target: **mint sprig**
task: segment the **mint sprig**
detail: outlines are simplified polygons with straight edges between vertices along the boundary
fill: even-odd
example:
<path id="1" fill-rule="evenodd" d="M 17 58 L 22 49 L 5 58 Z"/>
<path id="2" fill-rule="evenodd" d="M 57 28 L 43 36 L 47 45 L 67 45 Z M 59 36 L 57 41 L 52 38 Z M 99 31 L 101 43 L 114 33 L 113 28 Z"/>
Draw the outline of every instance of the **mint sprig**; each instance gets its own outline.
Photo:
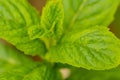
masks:
<path id="1" fill-rule="evenodd" d="M 59 71 L 55 69 L 55 63 L 65 63 L 76 67 L 80 67 L 88 69 L 99 70 L 104 70 L 113 68 L 117 67 L 120 63 L 120 41 L 113 33 L 109 31 L 108 25 L 113 21 L 115 13 L 120 1 L 118 0 L 47 0 L 45 5 L 42 10 L 42 14 L 41 15 L 31 6 L 27 0 L 0 0 L 0 38 L 1 38 L 7 41 L 13 45 L 18 49 L 24 52 L 24 54 L 41 57 L 44 61 L 42 62 L 48 62 L 45 64 L 41 63 L 41 64 L 37 63 L 34 61 L 29 61 L 26 56 L 25 59 L 21 60 L 24 55 L 20 55 L 20 57 L 16 57 L 14 60 L 14 55 L 10 56 L 11 60 L 13 57 L 13 61 L 17 61 L 17 59 L 16 58 L 18 58 L 18 63 L 23 61 L 22 65 L 26 64 L 25 66 L 17 65 L 15 62 L 15 65 L 9 63 L 9 57 L 3 58 L 3 57 L 8 55 L 2 55 L 8 53 L 9 53 L 9 51 L 8 52 L 4 52 L 4 48 L 1 47 L 1 51 L 3 51 L 0 55 L 0 59 L 2 64 L 1 69 L 7 64 L 13 66 L 18 67 L 13 69 L 13 67 L 7 69 L 11 69 L 13 70 L 8 70 L 1 74 L 0 76 L 0 80 L 8 80 L 8 76 L 10 80 L 16 80 L 14 79 L 21 80 L 34 80 L 32 79 L 41 80 L 62 80 L 60 74 L 58 78 Z M 7 60 L 7 63 L 3 64 L 5 59 Z M 37 66 L 31 65 L 29 65 L 29 63 L 35 64 Z M 18 54 L 18 52 L 15 52 L 15 55 Z M 11 53 L 14 54 L 14 52 L 10 52 Z M 28 61 L 28 63 L 25 62 Z"/>

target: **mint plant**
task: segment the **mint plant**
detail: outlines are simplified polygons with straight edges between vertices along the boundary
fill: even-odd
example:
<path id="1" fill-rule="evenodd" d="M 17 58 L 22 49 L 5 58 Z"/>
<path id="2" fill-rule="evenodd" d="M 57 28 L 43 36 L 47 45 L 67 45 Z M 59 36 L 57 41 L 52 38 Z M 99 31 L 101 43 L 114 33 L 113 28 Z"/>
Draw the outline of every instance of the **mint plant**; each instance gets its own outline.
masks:
<path id="1" fill-rule="evenodd" d="M 36 9 L 29 4 L 28 0 L 0 0 L 0 38 L 10 43 L 18 49 L 19 51 L 14 50 L 13 48 L 7 47 L 7 45 L 1 43 L 0 48 L 0 80 L 63 80 L 62 76 L 59 69 L 63 68 L 63 64 L 68 66 L 65 66 L 71 70 L 72 76 L 65 80 L 79 80 L 77 79 L 86 80 L 90 77 L 83 78 L 79 75 L 86 73 L 89 75 L 94 73 L 95 74 L 106 74 L 111 73 L 107 78 L 101 79 L 99 80 L 107 80 L 115 71 L 120 74 L 120 71 L 118 66 L 120 63 L 120 40 L 110 31 L 108 27 L 114 19 L 114 15 L 119 5 L 120 0 L 47 0 L 45 5 L 43 8 L 41 16 Z M 38 62 L 34 61 L 34 60 L 26 55 L 42 57 L 42 61 Z M 103 72 L 99 71 L 92 71 L 95 70 L 108 70 Z M 77 70 L 80 73 L 75 74 Z M 112 70 L 107 69 L 117 68 Z M 94 80 L 98 80 L 99 77 Z M 120 79 L 116 74 L 116 76 Z"/>

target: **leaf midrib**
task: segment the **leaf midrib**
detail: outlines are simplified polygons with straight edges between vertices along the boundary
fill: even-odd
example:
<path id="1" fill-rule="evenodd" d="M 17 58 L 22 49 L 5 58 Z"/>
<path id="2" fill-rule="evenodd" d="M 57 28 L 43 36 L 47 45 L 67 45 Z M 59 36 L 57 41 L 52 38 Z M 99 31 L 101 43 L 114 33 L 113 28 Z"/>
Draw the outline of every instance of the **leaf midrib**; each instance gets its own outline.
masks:
<path id="1" fill-rule="evenodd" d="M 79 6 L 78 10 L 74 15 L 71 21 L 70 22 L 69 29 L 71 29 L 75 22 L 77 18 L 78 17 L 80 12 L 81 12 L 84 7 L 87 0 L 83 0 L 83 3 Z"/>

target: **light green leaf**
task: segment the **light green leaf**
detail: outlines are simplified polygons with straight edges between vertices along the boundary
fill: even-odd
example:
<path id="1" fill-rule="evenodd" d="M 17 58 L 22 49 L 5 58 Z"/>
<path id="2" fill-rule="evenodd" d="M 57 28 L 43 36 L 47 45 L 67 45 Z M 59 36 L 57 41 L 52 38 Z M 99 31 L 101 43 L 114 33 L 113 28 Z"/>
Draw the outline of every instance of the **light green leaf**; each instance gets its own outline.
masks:
<path id="1" fill-rule="evenodd" d="M 51 44 L 53 40 L 55 40 L 54 42 L 61 37 L 63 30 L 63 24 L 64 12 L 62 2 L 61 0 L 50 0 L 45 4 L 47 5 L 43 8 L 42 13 L 40 25 L 36 25 L 29 28 L 28 32 L 32 40 L 33 39 L 40 38 L 42 40 L 48 45 L 50 43 L 46 43 L 45 41 L 45 39 L 49 40 Z"/>
<path id="2" fill-rule="evenodd" d="M 118 67 L 114 69 L 101 71 L 88 70 L 80 68 L 76 68 L 72 67 L 71 69 L 70 67 L 71 72 L 71 76 L 66 80 L 80 80 L 78 79 L 83 80 L 120 80 L 120 67 Z"/>
<path id="3" fill-rule="evenodd" d="M 42 55 L 42 57 L 45 53 L 46 49 L 44 43 L 38 39 L 30 40 L 27 30 L 28 27 L 31 26 L 36 25 L 34 24 L 39 24 L 40 22 L 40 18 L 36 11 L 29 4 L 26 0 L 0 0 L 0 38 L 2 38 L 9 42 L 15 46 L 22 51 L 26 52 L 25 53 L 25 54 L 38 55 Z"/>
<path id="4" fill-rule="evenodd" d="M 44 8 L 43 9 L 41 19 L 41 25 L 45 30 L 46 31 L 45 36 L 49 36 L 58 37 L 59 38 L 61 36 L 63 27 L 62 24 L 63 24 L 64 12 L 62 2 L 61 0 L 50 0 L 52 1 L 48 1 L 48 2 Z"/>
<path id="5" fill-rule="evenodd" d="M 55 69 L 53 69 L 50 65 L 40 64 L 42 65 L 35 67 L 37 68 L 31 68 L 27 67 L 29 68 L 21 67 L 20 67 L 16 69 L 10 70 L 4 73 L 0 74 L 0 80 L 62 80 L 60 73 Z"/>
<path id="6" fill-rule="evenodd" d="M 56 46 L 55 46 L 52 48 L 51 49 L 46 56 L 47 59 L 53 61 L 51 62 L 56 62 L 65 63 L 78 67 L 82 67 L 88 69 L 101 70 L 113 68 L 119 65 L 120 63 L 120 43 L 119 39 L 117 39 L 111 32 L 107 31 L 109 30 L 105 27 L 106 28 L 98 26 L 93 28 L 84 30 L 82 32 L 76 31 L 70 32 L 65 36 L 63 38 L 61 42 Z"/>
<path id="7" fill-rule="evenodd" d="M 0 42 L 0 73 L 3 72 L 8 71 L 6 70 L 10 70 L 16 67 L 23 66 L 23 67 L 27 67 L 31 66 L 31 67 L 36 65 L 36 62 L 32 62 L 34 61 L 30 59 L 26 56 L 15 50 L 11 48 L 9 47 L 11 46 L 8 46 Z"/>
<path id="8" fill-rule="evenodd" d="M 114 13 L 115 13 L 117 8 L 120 1 L 120 0 L 63 0 L 65 15 L 64 26 L 66 27 L 67 31 L 69 31 L 75 29 L 76 31 L 76 28 L 81 30 L 85 29 L 89 27 L 98 25 L 101 26 L 101 25 L 104 26 L 108 26 L 110 24 L 114 17 Z"/>

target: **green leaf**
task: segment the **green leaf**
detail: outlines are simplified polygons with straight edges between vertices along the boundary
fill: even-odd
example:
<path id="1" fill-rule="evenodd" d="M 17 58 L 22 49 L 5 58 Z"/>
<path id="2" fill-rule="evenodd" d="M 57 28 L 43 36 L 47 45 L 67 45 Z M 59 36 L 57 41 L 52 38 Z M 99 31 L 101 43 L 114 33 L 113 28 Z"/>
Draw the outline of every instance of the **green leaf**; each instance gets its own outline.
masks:
<path id="1" fill-rule="evenodd" d="M 40 23 L 40 18 L 38 14 L 26 0 L 0 0 L 0 38 L 2 38 L 9 42 L 15 46 L 22 51 L 26 52 L 24 53 L 26 54 L 35 55 L 39 55 L 43 56 L 45 54 L 46 50 L 44 43 L 40 40 L 38 39 L 30 40 L 27 30 L 28 27 Z"/>
<path id="2" fill-rule="evenodd" d="M 41 25 L 44 29 L 46 31 L 45 35 L 44 33 L 43 35 L 51 37 L 51 35 L 54 39 L 54 37 L 59 38 L 60 37 L 62 33 L 63 26 L 62 23 L 63 25 L 64 12 L 62 2 L 61 0 L 50 0 L 52 1 L 48 1 L 48 2 L 44 8 L 43 9 L 41 19 Z"/>
<path id="3" fill-rule="evenodd" d="M 79 29 L 81 30 L 94 26 L 98 25 L 101 26 L 108 26 L 110 24 L 114 17 L 114 13 L 115 13 L 117 8 L 120 1 L 120 0 L 63 0 L 64 7 L 65 19 L 64 26 L 66 27 L 67 31 Z"/>
<path id="4" fill-rule="evenodd" d="M 78 31 L 80 30 L 74 31 L 69 32 L 66 36 L 64 36 L 60 43 L 52 48 L 51 49 L 46 56 L 47 59 L 53 61 L 51 62 L 56 62 L 65 63 L 78 67 L 82 67 L 88 69 L 101 70 L 113 68 L 119 65 L 120 63 L 120 50 L 119 52 L 120 47 L 120 43 L 119 39 L 117 39 L 111 32 L 110 33 L 106 27 L 102 27 L 98 26 L 93 28 L 84 30 L 81 32 Z"/>
<path id="5" fill-rule="evenodd" d="M 35 38 L 50 37 L 51 37 L 51 36 L 55 38 L 56 36 L 56 38 L 60 37 L 60 36 L 62 33 L 62 29 L 63 27 L 62 26 L 64 13 L 63 10 L 63 6 L 61 0 L 55 0 L 57 1 L 52 0 L 50 1 L 48 1 L 46 5 L 43 9 L 41 19 L 41 23 L 40 21 L 41 25 L 39 26 L 38 24 L 35 28 L 35 25 L 34 27 L 30 27 L 29 32 L 29 33 L 32 39 L 33 38 L 34 39 Z"/>
<path id="6" fill-rule="evenodd" d="M 34 66 L 34 65 L 36 62 L 33 63 L 33 60 L 29 59 L 28 57 L 24 55 L 12 48 L 9 47 L 11 46 L 8 46 L 0 42 L 0 73 L 3 72 L 8 71 L 6 70 L 10 70 L 16 67 L 22 66 L 26 67 L 30 66 Z"/>
<path id="7" fill-rule="evenodd" d="M 29 34 L 31 39 L 34 39 L 39 38 L 45 42 L 47 46 L 48 45 L 50 44 L 49 43 L 50 43 L 54 43 L 52 44 L 56 43 L 56 39 L 57 40 L 61 37 L 63 30 L 63 24 L 64 12 L 62 2 L 61 0 L 49 0 L 44 8 L 43 7 L 42 13 L 40 25 L 35 25 L 30 27 L 28 31 Z M 48 43 L 48 42 L 45 41 L 46 39 L 50 41 L 51 42 Z"/>
<path id="8" fill-rule="evenodd" d="M 77 79 L 84 80 L 120 80 L 120 75 L 119 77 L 120 73 L 120 67 L 118 67 L 114 69 L 101 71 L 88 70 L 80 68 L 76 68 L 72 67 L 71 69 L 70 67 L 71 72 L 71 76 L 66 80 L 79 80 Z"/>
<path id="9" fill-rule="evenodd" d="M 0 74 L 0 80 L 62 80 L 60 73 L 56 70 L 54 69 L 49 65 L 41 64 L 41 65 L 34 68 L 31 68 L 27 67 L 29 68 L 21 67 L 20 67 L 16 69 L 10 70 L 4 73 Z"/>

